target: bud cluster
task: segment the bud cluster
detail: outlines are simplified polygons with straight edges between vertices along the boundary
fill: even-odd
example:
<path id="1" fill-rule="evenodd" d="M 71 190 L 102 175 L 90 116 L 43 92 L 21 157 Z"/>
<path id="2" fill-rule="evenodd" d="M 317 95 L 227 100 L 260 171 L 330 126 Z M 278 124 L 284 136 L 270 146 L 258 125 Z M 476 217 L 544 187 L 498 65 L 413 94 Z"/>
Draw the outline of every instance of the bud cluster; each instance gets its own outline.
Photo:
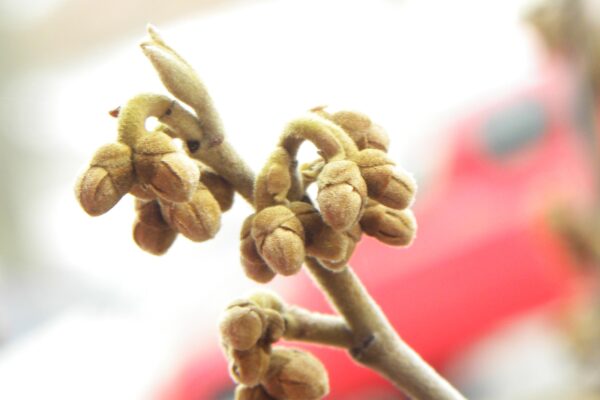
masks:
<path id="1" fill-rule="evenodd" d="M 272 345 L 284 335 L 285 325 L 282 315 L 285 307 L 279 298 L 270 293 L 260 293 L 252 296 L 247 300 L 236 301 L 228 307 L 220 324 L 222 343 L 230 363 L 230 372 L 233 379 L 240 385 L 236 391 L 236 399 L 266 399 L 315 400 L 323 398 L 329 390 L 327 373 L 320 361 L 310 354 L 299 350 L 287 348 L 273 348 Z"/>
<path id="2" fill-rule="evenodd" d="M 382 128 L 360 113 L 344 111 L 329 115 L 323 108 L 315 108 L 309 118 L 305 117 L 292 122 L 286 129 L 281 141 L 257 179 L 255 188 L 256 214 L 250 216 L 243 225 L 241 235 L 241 261 L 246 275 L 259 282 L 268 282 L 277 274 L 288 276 L 298 273 L 306 256 L 316 257 L 327 268 L 333 271 L 344 270 L 363 232 L 389 245 L 404 246 L 411 242 L 417 229 L 414 217 L 409 208 L 417 188 L 410 174 L 396 168 L 386 153 L 390 142 Z M 310 140 L 318 148 L 321 158 L 300 167 L 300 171 L 296 171 L 296 153 L 301 140 Z M 318 189 L 316 201 L 317 207 L 311 205 L 306 194 L 307 187 L 315 181 Z M 294 186 L 302 188 L 299 194 L 292 190 Z"/>
<path id="3" fill-rule="evenodd" d="M 191 240 L 199 242 L 212 238 L 219 230 L 221 213 L 229 209 L 232 205 L 234 193 L 233 187 L 219 175 L 190 157 L 185 151 L 177 146 L 174 139 L 167 134 L 168 129 L 161 124 L 156 130 L 139 135 L 133 143 L 126 144 L 122 140 L 103 146 L 97 150 L 88 167 L 80 177 L 75 188 L 77 198 L 85 211 L 92 216 L 102 215 L 111 209 L 127 192 L 136 197 L 135 207 L 137 215 L 133 230 L 134 241 L 144 250 L 156 255 L 165 253 L 179 233 Z"/>

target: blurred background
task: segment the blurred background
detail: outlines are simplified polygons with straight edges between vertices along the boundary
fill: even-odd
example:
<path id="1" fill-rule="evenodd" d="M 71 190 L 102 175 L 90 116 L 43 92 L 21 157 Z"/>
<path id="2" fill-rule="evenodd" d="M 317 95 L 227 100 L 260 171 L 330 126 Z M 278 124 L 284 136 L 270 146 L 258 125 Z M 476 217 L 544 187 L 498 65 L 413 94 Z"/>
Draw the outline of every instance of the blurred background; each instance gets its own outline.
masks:
<path id="1" fill-rule="evenodd" d="M 250 209 L 240 198 L 224 219 L 217 239 L 199 245 L 180 238 L 165 256 L 155 257 L 139 251 L 132 239 L 133 201 L 127 197 L 103 217 L 91 218 L 78 206 L 73 193 L 74 181 L 97 147 L 116 138 L 116 121 L 107 113 L 139 92 L 166 92 L 139 48 L 148 22 L 156 24 L 166 40 L 195 67 L 212 94 L 232 143 L 255 170 L 262 165 L 286 121 L 317 105 L 364 111 L 390 133 L 392 158 L 417 176 L 421 189 L 414 208 L 420 225 L 417 240 L 410 249 L 392 249 L 365 238 L 352 263 L 401 335 L 471 399 L 600 399 L 600 301 L 598 295 L 598 189 L 600 162 L 597 131 L 600 10 L 597 0 L 495 1 L 376 0 L 372 1 L 201 0 L 159 1 L 5 0 L 0 3 L 0 86 L 0 183 L 0 399 L 228 399 L 233 387 L 216 336 L 218 316 L 227 303 L 255 287 L 241 272 L 238 259 L 239 225 Z M 373 373 L 355 366 L 340 351 L 318 351 L 331 373 L 332 399 L 394 399 L 402 396 Z M 276 279 L 272 286 L 289 301 L 327 312 L 325 301 L 304 275 L 293 279 Z"/>

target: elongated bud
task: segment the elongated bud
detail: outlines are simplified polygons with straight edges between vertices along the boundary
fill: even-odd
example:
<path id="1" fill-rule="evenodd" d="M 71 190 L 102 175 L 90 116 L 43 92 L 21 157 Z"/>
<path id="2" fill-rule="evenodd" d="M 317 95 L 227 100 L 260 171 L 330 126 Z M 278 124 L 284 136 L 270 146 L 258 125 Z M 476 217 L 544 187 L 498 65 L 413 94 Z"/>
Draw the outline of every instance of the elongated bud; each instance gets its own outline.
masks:
<path id="1" fill-rule="evenodd" d="M 79 178 L 75 188 L 76 195 L 82 207 L 89 215 L 96 216 L 103 214 L 112 208 L 121 198 L 125 194 L 129 191 L 134 181 L 134 174 L 132 162 L 132 153 L 129 147 L 120 143 L 111 143 L 98 149 L 93 157 L 87 170 Z"/>
<path id="2" fill-rule="evenodd" d="M 266 322 L 265 317 L 259 308 L 249 302 L 239 304 L 234 304 L 227 309 L 220 323 L 221 338 L 226 345 L 237 350 L 248 350 L 257 344 L 257 343 L 266 330 Z"/>
<path id="3" fill-rule="evenodd" d="M 345 247 L 345 254 L 341 260 L 337 261 L 322 260 L 323 266 L 333 272 L 337 272 L 341 271 L 345 269 L 362 235 L 362 231 L 359 224 L 357 224 L 347 231 L 343 233 L 346 242 Z"/>
<path id="4" fill-rule="evenodd" d="M 264 209 L 256 215 L 253 221 L 251 233 L 255 240 L 258 251 L 261 256 L 272 270 L 282 275 L 287 276 L 297 273 L 300 269 L 305 258 L 304 239 L 304 231 L 301 223 L 296 217 L 293 212 L 284 206 L 273 206 Z"/>
<path id="5" fill-rule="evenodd" d="M 222 212 L 229 210 L 232 206 L 235 192 L 233 186 L 226 180 L 215 172 L 207 168 L 201 170 L 200 181 L 207 187 L 219 204 Z"/>
<path id="6" fill-rule="evenodd" d="M 155 255 L 160 255 L 165 253 L 175 240 L 177 233 L 171 229 L 162 216 L 159 204 L 156 200 L 146 201 L 136 200 L 137 219 L 134 225 L 133 234 L 136 244 L 143 250 Z"/>
<path id="7" fill-rule="evenodd" d="M 366 201 L 367 189 L 365 182 L 361 176 L 359 168 L 353 161 L 344 160 L 327 163 L 318 178 L 318 184 L 319 190 L 317 198 L 323 219 L 326 223 L 334 229 L 340 231 L 345 231 L 357 223 L 361 215 Z"/>
<path id="8" fill-rule="evenodd" d="M 255 281 L 261 283 L 266 283 L 272 280 L 276 274 L 268 266 L 257 251 L 255 241 L 251 234 L 251 229 L 254 216 L 253 214 L 244 221 L 240 236 L 240 259 L 245 275 Z"/>
<path id="9" fill-rule="evenodd" d="M 329 391 L 329 385 L 327 372 L 321 362 L 309 353 L 299 350 L 284 348 L 278 348 L 273 350 L 269 369 L 261 384 L 268 394 L 278 399 L 295 400 L 316 400 L 321 399 L 327 395 Z"/>
<path id="10" fill-rule="evenodd" d="M 404 209 L 410 206 L 414 198 L 416 191 L 416 184 L 414 180 L 408 173 L 396 169 L 393 161 L 391 161 L 385 153 L 379 150 L 371 149 L 365 149 L 356 154 L 353 158 L 360 168 L 360 171 L 368 187 L 368 193 L 370 198 L 377 201 L 386 206 L 396 209 Z"/>
<path id="11" fill-rule="evenodd" d="M 360 150 L 369 148 L 374 149 L 378 149 L 387 152 L 389 145 L 389 137 L 382 127 L 373 123 L 369 117 L 361 113 L 352 111 L 339 111 L 330 116 L 331 120 L 339 125 L 344 129 L 357 145 Z"/>
<path id="12" fill-rule="evenodd" d="M 311 256 L 324 260 L 334 262 L 343 260 L 346 254 L 347 248 L 347 240 L 344 234 L 334 230 L 324 222 L 319 212 L 310 204 L 303 202 L 293 202 L 288 206 L 302 223 L 305 233 L 305 239 L 306 253 Z"/>
<path id="13" fill-rule="evenodd" d="M 164 218 L 175 229 L 192 241 L 200 242 L 205 241 L 214 237 L 220 228 L 220 221 L 221 211 L 218 203 L 209 190 L 204 185 L 200 183 L 190 201 L 182 203 L 161 202 Z"/>
<path id="14" fill-rule="evenodd" d="M 364 233 L 375 238 L 384 243 L 395 246 L 408 246 L 412 241 L 416 232 L 417 225 L 412 211 L 408 210 L 394 210 L 379 204 L 373 206 L 367 207 L 360 222 L 361 227 Z"/>
<path id="15" fill-rule="evenodd" d="M 141 183 L 146 185 L 154 191 L 156 195 L 167 201 L 174 202 L 182 202 L 189 201 L 194 193 L 200 177 L 199 169 L 192 159 L 174 145 L 172 138 L 163 133 L 157 132 L 145 135 L 138 141 L 134 155 L 134 162 L 136 171 Z"/>
<path id="16" fill-rule="evenodd" d="M 241 350 L 229 349 L 229 357 L 231 361 L 230 372 L 234 380 L 239 383 L 249 386 L 256 386 L 265 375 L 269 367 L 270 355 L 270 347 L 268 346 L 257 345 L 248 350 Z"/>
<path id="17" fill-rule="evenodd" d="M 241 385 L 237 385 L 235 392 L 234 400 L 275 400 L 273 397 L 269 396 L 265 390 L 259 385 L 254 387 L 250 387 Z"/>

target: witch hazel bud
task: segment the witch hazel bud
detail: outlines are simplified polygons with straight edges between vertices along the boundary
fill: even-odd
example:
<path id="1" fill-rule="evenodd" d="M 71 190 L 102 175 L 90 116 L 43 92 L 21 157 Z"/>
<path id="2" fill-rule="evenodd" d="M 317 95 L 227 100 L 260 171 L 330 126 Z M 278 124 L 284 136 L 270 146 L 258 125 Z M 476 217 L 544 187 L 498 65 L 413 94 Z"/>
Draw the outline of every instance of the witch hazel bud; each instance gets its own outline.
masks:
<path id="1" fill-rule="evenodd" d="M 144 136 L 137 142 L 134 155 L 134 163 L 137 175 L 141 183 L 145 184 L 150 188 L 162 199 L 172 202 L 182 202 L 189 201 L 194 193 L 200 177 L 198 166 L 181 150 L 174 145 L 172 138 L 161 132 L 156 132 Z"/>
<path id="2" fill-rule="evenodd" d="M 355 224 L 354 226 L 347 231 L 343 233 L 343 237 L 345 240 L 345 246 L 344 244 L 345 253 L 341 260 L 332 261 L 330 260 L 322 260 L 323 266 L 327 269 L 333 272 L 338 272 L 343 271 L 346 267 L 362 235 L 362 231 L 359 224 Z"/>
<path id="3" fill-rule="evenodd" d="M 360 222 L 361 227 L 364 233 L 375 238 L 384 243 L 395 246 L 406 246 L 411 243 L 415 235 L 417 227 L 416 221 L 414 215 L 411 210 L 394 210 L 379 204 L 373 206 L 367 207 Z"/>
<path id="4" fill-rule="evenodd" d="M 317 400 L 321 399 L 327 395 L 329 391 L 329 384 L 327 372 L 321 362 L 311 354 L 300 350 L 285 348 L 277 348 L 272 351 L 271 362 L 265 378 L 261 380 L 261 384 L 267 393 L 273 397 L 278 399 L 295 400 Z"/>
<path id="5" fill-rule="evenodd" d="M 259 344 L 247 350 L 241 350 L 229 349 L 229 359 L 231 360 L 230 371 L 231 377 L 237 382 L 249 386 L 254 386 L 258 384 L 268 371 L 270 358 L 270 346 L 263 346 Z"/>
<path id="6" fill-rule="evenodd" d="M 411 205 L 416 191 L 416 184 L 413 178 L 407 173 L 395 168 L 395 164 L 384 152 L 374 149 L 366 149 L 356 153 L 352 158 L 360 168 L 360 171 L 367 185 L 369 197 L 388 207 L 395 209 L 405 209 Z"/>
<path id="7" fill-rule="evenodd" d="M 293 275 L 299 271 L 305 258 L 304 237 L 304 230 L 301 223 L 296 217 L 293 212 L 284 206 L 274 206 L 263 209 L 254 218 L 251 233 L 255 240 L 258 252 L 270 268 L 275 272 L 285 276 Z"/>
<path id="8" fill-rule="evenodd" d="M 75 188 L 76 195 L 82 207 L 89 215 L 96 216 L 103 214 L 109 210 L 129 191 L 133 184 L 134 180 L 134 172 L 132 162 L 132 152 L 129 147 L 121 143 L 111 143 L 98 149 L 92 159 L 88 168 L 79 178 Z"/>
<path id="9" fill-rule="evenodd" d="M 258 252 L 254 239 L 251 234 L 252 223 L 254 215 L 252 215 L 245 220 L 240 235 L 240 259 L 245 275 L 255 281 L 261 283 L 266 283 L 272 280 L 276 274 L 267 265 Z"/>
<path id="10" fill-rule="evenodd" d="M 137 219 L 134 225 L 133 234 L 134 240 L 140 248 L 154 255 L 161 255 L 165 253 L 175 240 L 177 234 L 167 223 L 163 218 L 158 202 L 155 200 L 148 201 L 136 200 Z"/>
<path id="11" fill-rule="evenodd" d="M 352 111 L 339 111 L 330 116 L 331 120 L 339 125 L 344 129 L 357 145 L 360 150 L 369 148 L 381 150 L 387 152 L 389 145 L 389 137 L 382 127 L 373 123 L 369 117 L 361 113 Z"/>
<path id="12" fill-rule="evenodd" d="M 205 241 L 214 237 L 220 228 L 221 209 L 218 203 L 211 193 L 204 185 L 200 183 L 191 199 L 187 202 L 179 203 L 161 202 L 163 215 L 168 223 L 176 230 L 192 241 L 200 242 Z"/>
<path id="13" fill-rule="evenodd" d="M 265 319 L 259 308 L 250 304 L 244 305 L 235 305 L 227 309 L 220 323 L 220 327 L 221 337 L 225 344 L 230 347 L 237 350 L 248 350 L 257 344 L 265 330 Z"/>
<path id="14" fill-rule="evenodd" d="M 347 241 L 343 233 L 334 230 L 324 222 L 319 212 L 310 204 L 303 202 L 293 202 L 288 206 L 302 223 L 305 231 L 305 245 L 307 254 L 320 259 L 334 262 L 343 260 L 345 256 L 347 247 Z"/>
<path id="15" fill-rule="evenodd" d="M 229 210 L 233 204 L 235 191 L 231 183 L 226 180 L 215 172 L 205 167 L 201 172 L 200 180 L 210 191 L 219 204 L 222 212 Z"/>
<path id="16" fill-rule="evenodd" d="M 317 197 L 322 217 L 325 222 L 335 230 L 340 231 L 344 231 L 356 224 L 362 213 L 366 201 L 367 189 L 365 182 L 361 176 L 359 168 L 353 161 L 345 160 L 338 160 L 326 164 L 319 176 L 317 181 L 319 190 Z"/>

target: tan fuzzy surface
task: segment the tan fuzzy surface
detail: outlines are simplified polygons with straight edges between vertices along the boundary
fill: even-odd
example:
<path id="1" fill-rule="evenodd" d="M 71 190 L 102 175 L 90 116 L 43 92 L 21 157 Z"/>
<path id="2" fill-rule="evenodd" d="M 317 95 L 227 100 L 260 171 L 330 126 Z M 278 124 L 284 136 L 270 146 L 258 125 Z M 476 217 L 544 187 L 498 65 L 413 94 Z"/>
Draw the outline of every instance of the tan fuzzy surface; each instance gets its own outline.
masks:
<path id="1" fill-rule="evenodd" d="M 162 216 L 159 204 L 156 200 L 148 201 L 139 201 L 135 202 L 138 215 L 134 224 L 133 233 L 134 240 L 140 248 L 154 255 L 161 255 L 165 253 L 175 240 L 177 234 L 166 222 Z"/>
<path id="2" fill-rule="evenodd" d="M 366 201 L 367 191 L 367 187 L 356 164 L 348 160 L 341 160 L 326 164 L 319 176 L 317 181 L 319 190 L 317 198 L 322 216 L 324 221 L 335 230 L 345 231 L 357 223 L 361 215 Z"/>
<path id="3" fill-rule="evenodd" d="M 232 207 L 235 193 L 233 186 L 226 180 L 211 170 L 206 168 L 201 171 L 200 180 L 210 191 L 219 204 L 222 212 L 228 211 Z"/>
<path id="4" fill-rule="evenodd" d="M 248 350 L 244 351 L 232 349 L 229 350 L 229 354 L 231 362 L 230 370 L 233 378 L 239 383 L 249 386 L 253 386 L 257 385 L 266 373 L 269 367 L 270 357 L 270 349 L 269 347 L 257 345 Z"/>
<path id="5" fill-rule="evenodd" d="M 395 168 L 395 164 L 384 152 L 374 149 L 367 149 L 359 152 L 353 158 L 359 168 L 368 188 L 368 193 L 370 198 L 379 202 L 382 204 L 395 209 L 404 209 L 408 207 L 412 204 L 416 190 L 416 184 L 414 180 L 410 175 L 403 171 Z"/>
<path id="6" fill-rule="evenodd" d="M 375 238 L 384 243 L 395 246 L 406 246 L 410 244 L 415 236 L 417 227 L 414 215 L 411 210 L 395 210 L 378 204 L 366 208 L 360 223 L 361 227 L 364 233 Z"/>
<path id="7" fill-rule="evenodd" d="M 255 240 L 258 251 L 261 256 L 272 270 L 282 275 L 287 276 L 297 273 L 300 269 L 304 260 L 305 255 L 304 242 L 304 230 L 302 225 L 291 210 L 283 206 L 275 206 L 266 208 L 257 214 L 254 218 L 252 226 L 252 236 Z"/>
<path id="8" fill-rule="evenodd" d="M 235 393 L 234 400 L 275 400 L 274 398 L 268 395 L 264 389 L 260 386 L 251 387 L 240 385 L 237 386 Z"/>
<path id="9" fill-rule="evenodd" d="M 81 175 L 76 184 L 75 189 L 76 196 L 84 210 L 89 214 L 93 216 L 97 216 L 103 214 L 112 208 L 131 188 L 135 179 L 131 157 L 132 153 L 129 147 L 120 143 L 111 143 L 98 149 L 93 157 L 87 170 Z"/>
<path id="10" fill-rule="evenodd" d="M 265 317 L 261 315 L 260 308 L 249 306 L 240 306 L 236 305 L 227 309 L 219 325 L 222 340 L 230 347 L 237 350 L 248 350 L 256 344 L 263 334 L 266 328 L 265 323 Z"/>
<path id="11" fill-rule="evenodd" d="M 322 399 L 329 391 L 329 385 L 327 372 L 321 362 L 309 353 L 299 350 L 283 348 L 273 349 L 270 366 L 266 376 L 261 383 L 267 393 L 276 399 L 297 400 L 315 400 Z"/>

